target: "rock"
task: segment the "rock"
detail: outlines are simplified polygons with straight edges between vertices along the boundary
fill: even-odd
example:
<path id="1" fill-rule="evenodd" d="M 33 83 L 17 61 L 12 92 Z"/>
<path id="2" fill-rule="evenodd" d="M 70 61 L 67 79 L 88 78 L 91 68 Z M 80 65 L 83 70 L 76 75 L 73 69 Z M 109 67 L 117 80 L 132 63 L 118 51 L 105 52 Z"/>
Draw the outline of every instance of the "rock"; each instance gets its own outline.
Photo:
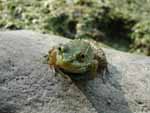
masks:
<path id="1" fill-rule="evenodd" d="M 58 76 L 54 76 L 54 72 L 52 72 L 47 64 L 43 64 L 43 57 L 53 45 L 66 39 L 53 36 L 43 35 L 28 31 L 8 31 L 6 32 L 0 32 L 0 113 L 97 113 L 88 100 L 78 88 L 73 83 Z"/>
<path id="2" fill-rule="evenodd" d="M 50 35 L 45 35 L 34 32 L 28 31 L 22 30 L 24 31 L 10 31 L 0 32 L 0 113 L 149 113 L 150 111 L 150 59 L 149 57 L 137 55 L 121 52 L 111 49 L 104 49 L 108 60 L 108 71 L 103 77 L 99 74 L 95 80 L 85 81 L 73 81 L 65 79 L 61 76 L 54 76 L 54 72 L 47 66 L 49 65 L 43 63 L 43 57 L 48 51 L 51 47 L 56 45 L 59 43 L 64 43 L 70 40 L 61 37 Z"/>
<path id="3" fill-rule="evenodd" d="M 96 109 L 99 113 L 150 113 L 150 57 L 143 56 L 131 54 L 109 49 L 104 49 L 109 63 L 108 66 L 109 73 L 108 73 L 104 76 L 104 80 L 103 82 L 100 76 L 96 79 L 93 81 L 88 81 L 81 84 L 77 83 L 77 85 L 86 96 Z"/>

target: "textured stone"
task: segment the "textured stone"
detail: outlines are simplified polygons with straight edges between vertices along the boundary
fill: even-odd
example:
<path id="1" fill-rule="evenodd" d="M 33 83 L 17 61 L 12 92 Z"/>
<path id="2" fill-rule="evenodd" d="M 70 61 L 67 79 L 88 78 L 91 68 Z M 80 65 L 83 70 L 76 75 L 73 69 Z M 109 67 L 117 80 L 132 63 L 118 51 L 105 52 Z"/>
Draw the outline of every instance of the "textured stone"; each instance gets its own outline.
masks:
<path id="1" fill-rule="evenodd" d="M 64 43 L 70 40 L 61 37 L 50 35 L 45 35 L 34 32 L 28 31 L 7 31 L 3 32 L 0 32 L 0 113 L 150 113 L 150 59 L 149 57 L 132 54 L 121 52 L 111 49 L 104 49 L 109 63 L 108 68 L 109 72 L 103 77 L 99 74 L 95 80 L 87 81 L 83 81 L 73 82 L 64 78 L 60 76 L 54 76 L 54 72 L 47 66 L 49 65 L 43 63 L 43 57 L 48 51 L 51 47 L 56 45 L 59 43 Z"/>
<path id="2" fill-rule="evenodd" d="M 47 64 L 43 64 L 44 56 L 53 45 L 63 41 L 65 39 L 54 36 L 41 35 L 33 32 L 27 31 L 9 31 L 5 32 L 1 32 L 0 35 L 0 113 L 97 113 L 90 103 L 79 89 L 70 81 L 58 76 L 54 76 L 54 74 L 51 70 Z"/>
<path id="3" fill-rule="evenodd" d="M 104 77 L 102 81 L 101 77 L 102 78 L 99 74 L 98 78 L 92 81 L 88 81 L 81 84 L 77 83 L 77 85 L 81 90 L 87 97 L 99 113 L 150 113 L 150 58 L 148 57 L 137 55 L 125 53 L 114 50 L 108 49 L 104 49 L 106 53 L 108 62 L 109 62 L 108 68 L 109 72 Z"/>

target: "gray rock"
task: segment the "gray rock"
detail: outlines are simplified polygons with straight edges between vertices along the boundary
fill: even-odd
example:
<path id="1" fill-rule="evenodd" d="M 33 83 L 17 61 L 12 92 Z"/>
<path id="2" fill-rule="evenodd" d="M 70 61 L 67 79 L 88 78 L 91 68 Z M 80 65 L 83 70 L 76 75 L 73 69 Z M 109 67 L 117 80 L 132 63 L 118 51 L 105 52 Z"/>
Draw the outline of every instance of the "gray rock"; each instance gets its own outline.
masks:
<path id="1" fill-rule="evenodd" d="M 56 45 L 59 43 L 64 43 L 70 40 L 61 37 L 49 35 L 44 35 L 37 33 L 29 31 L 7 31 L 5 32 L 0 32 L 0 113 L 150 113 L 150 59 L 149 57 L 125 53 L 110 49 L 104 49 L 109 63 L 108 68 L 109 70 L 103 78 L 99 73 L 95 80 L 85 81 L 76 81 L 78 82 L 67 80 L 60 76 L 54 76 L 54 72 L 47 66 L 49 65 L 43 63 L 43 57 L 48 51 L 51 47 Z"/>
<path id="2" fill-rule="evenodd" d="M 0 32 L 0 113 L 96 113 L 95 108 L 93 108 L 91 104 L 88 100 L 78 88 L 70 81 L 58 76 L 54 76 L 54 72 L 52 72 L 47 64 L 43 64 L 43 57 L 54 44 L 57 44 L 57 42 L 61 42 L 65 39 L 54 36 L 41 35 L 33 32 L 27 31 L 9 31 L 5 32 Z"/>
<path id="3" fill-rule="evenodd" d="M 99 113 L 150 113 L 150 57 L 148 57 L 137 55 L 130 54 L 117 51 L 116 50 L 104 49 L 107 56 L 107 59 L 109 63 L 108 67 L 109 73 L 108 73 L 103 77 L 103 81 L 101 78 L 102 78 L 99 74 L 99 77 L 93 81 L 82 82 L 81 84 L 77 83 L 77 85 L 81 90 L 87 97 Z"/>

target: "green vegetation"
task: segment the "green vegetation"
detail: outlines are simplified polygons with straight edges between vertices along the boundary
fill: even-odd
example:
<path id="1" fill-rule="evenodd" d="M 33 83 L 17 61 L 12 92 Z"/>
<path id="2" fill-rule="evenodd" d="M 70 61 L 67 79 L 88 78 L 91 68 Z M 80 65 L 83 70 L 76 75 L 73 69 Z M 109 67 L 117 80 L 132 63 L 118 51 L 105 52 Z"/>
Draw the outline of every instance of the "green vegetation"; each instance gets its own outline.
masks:
<path id="1" fill-rule="evenodd" d="M 59 1 L 53 0 L 8 0 L 4 1 L 0 1 L 0 30 L 13 29 L 30 29 L 38 31 L 45 33 L 51 33 L 63 36 L 70 38 L 91 38 L 104 43 L 115 48 L 125 51 L 136 52 L 143 53 L 150 56 L 150 7 L 150 0 L 57 0 Z"/>

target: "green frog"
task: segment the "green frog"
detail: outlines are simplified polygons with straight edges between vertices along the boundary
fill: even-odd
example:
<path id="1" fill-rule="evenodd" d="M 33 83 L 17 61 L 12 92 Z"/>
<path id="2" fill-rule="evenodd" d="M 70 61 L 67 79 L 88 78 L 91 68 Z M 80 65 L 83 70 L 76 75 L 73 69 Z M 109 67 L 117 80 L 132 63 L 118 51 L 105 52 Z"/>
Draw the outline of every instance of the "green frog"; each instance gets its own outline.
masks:
<path id="1" fill-rule="evenodd" d="M 107 69 L 107 64 L 106 57 L 103 50 L 101 48 L 97 49 L 94 48 L 90 42 L 82 40 L 76 39 L 75 40 L 71 40 L 71 41 L 65 44 L 60 44 L 59 46 L 55 47 L 54 47 L 49 51 L 48 58 L 48 65 L 49 63 L 50 67 L 54 67 L 57 70 L 61 71 L 61 72 L 72 76 L 70 77 L 77 78 L 84 78 L 86 74 L 89 79 L 93 79 L 96 77 L 97 73 L 98 72 L 102 72 Z"/>

